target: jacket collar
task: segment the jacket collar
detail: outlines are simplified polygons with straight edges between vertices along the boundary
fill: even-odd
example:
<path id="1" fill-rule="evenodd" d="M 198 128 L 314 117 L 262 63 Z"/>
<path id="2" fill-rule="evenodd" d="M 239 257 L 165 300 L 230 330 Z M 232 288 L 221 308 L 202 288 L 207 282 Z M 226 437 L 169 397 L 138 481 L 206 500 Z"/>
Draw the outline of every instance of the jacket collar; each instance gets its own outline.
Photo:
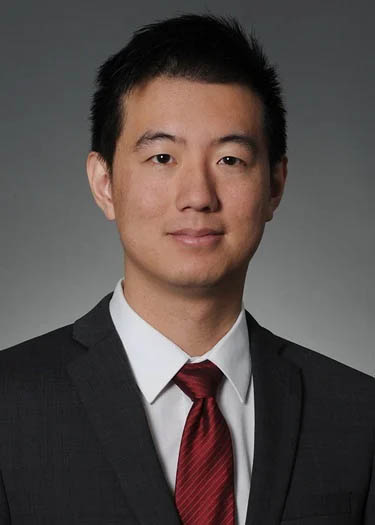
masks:
<path id="1" fill-rule="evenodd" d="M 73 338 L 86 348 L 86 352 L 79 355 L 66 366 L 77 389 L 106 455 L 117 475 L 128 502 L 140 523 L 174 525 L 180 524 L 176 507 L 162 470 L 147 421 L 140 394 L 120 339 L 113 324 L 109 311 L 110 292 L 90 312 L 74 323 Z M 287 342 L 260 326 L 246 310 L 246 318 L 249 331 L 255 402 L 255 431 L 254 460 L 246 524 L 275 525 L 280 523 L 297 446 L 302 401 L 300 372 L 298 367 L 282 357 L 282 351 Z"/>
<path id="2" fill-rule="evenodd" d="M 138 315 L 128 303 L 122 289 L 122 279 L 120 279 L 116 286 L 109 304 L 110 314 L 117 332 L 126 351 L 134 377 L 145 399 L 150 405 L 160 395 L 185 363 L 190 362 L 197 362 L 208 359 L 216 365 L 223 373 L 232 386 L 241 403 L 245 402 L 250 383 L 251 369 L 248 332 L 244 305 L 232 326 L 218 342 L 202 355 L 193 358 L 175 343 Z"/>

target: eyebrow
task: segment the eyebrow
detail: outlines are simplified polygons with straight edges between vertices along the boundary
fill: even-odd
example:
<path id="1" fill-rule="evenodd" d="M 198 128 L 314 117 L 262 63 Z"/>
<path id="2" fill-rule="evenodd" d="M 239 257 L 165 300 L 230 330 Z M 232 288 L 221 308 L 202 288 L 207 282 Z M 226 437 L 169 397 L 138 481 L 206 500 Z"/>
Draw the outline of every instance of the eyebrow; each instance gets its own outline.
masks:
<path id="1" fill-rule="evenodd" d="M 147 130 L 136 142 L 134 148 L 134 153 L 145 146 L 161 140 L 168 140 L 174 143 L 179 143 L 186 144 L 186 139 L 161 131 L 155 131 Z M 240 133 L 233 133 L 214 139 L 211 143 L 211 145 L 219 145 L 229 143 L 235 143 L 246 147 L 251 153 L 256 154 L 258 150 L 257 142 L 251 135 Z"/>
<path id="2" fill-rule="evenodd" d="M 176 143 L 186 143 L 185 139 L 180 138 L 174 135 L 169 134 L 161 131 L 155 131 L 155 132 L 148 130 L 140 137 L 138 139 L 135 144 L 134 149 L 135 152 L 145 146 L 157 141 L 162 140 L 169 140 Z"/>
<path id="3" fill-rule="evenodd" d="M 224 136 L 214 140 L 213 143 L 215 145 L 219 145 L 229 143 L 235 143 L 243 146 L 247 148 L 251 153 L 256 154 L 258 150 L 258 146 L 256 140 L 251 135 L 241 134 L 231 134 Z"/>

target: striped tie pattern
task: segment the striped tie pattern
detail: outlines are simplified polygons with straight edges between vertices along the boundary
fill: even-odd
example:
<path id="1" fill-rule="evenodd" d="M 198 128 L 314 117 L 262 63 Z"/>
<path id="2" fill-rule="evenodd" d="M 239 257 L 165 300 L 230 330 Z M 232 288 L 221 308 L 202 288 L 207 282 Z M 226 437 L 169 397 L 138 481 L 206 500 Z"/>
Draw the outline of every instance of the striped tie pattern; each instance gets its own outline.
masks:
<path id="1" fill-rule="evenodd" d="M 172 380 L 192 399 L 193 404 L 187 417 L 181 441 L 176 477 L 175 502 L 183 525 L 234 525 L 234 495 L 233 456 L 230 432 L 227 424 L 216 402 L 215 398 L 218 386 L 223 375 L 220 369 L 208 360 L 202 362 L 185 364 Z"/>

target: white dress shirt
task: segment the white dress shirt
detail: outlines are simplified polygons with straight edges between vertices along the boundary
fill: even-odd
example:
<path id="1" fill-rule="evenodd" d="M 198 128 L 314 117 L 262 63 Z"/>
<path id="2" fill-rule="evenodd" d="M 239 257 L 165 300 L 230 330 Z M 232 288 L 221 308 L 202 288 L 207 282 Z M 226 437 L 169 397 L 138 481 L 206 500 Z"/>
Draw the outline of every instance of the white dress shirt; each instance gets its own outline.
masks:
<path id="1" fill-rule="evenodd" d="M 208 359 L 216 365 L 225 374 L 219 387 L 216 398 L 219 407 L 230 429 L 234 459 L 234 480 L 236 519 L 238 525 L 245 525 L 250 485 L 254 446 L 254 392 L 251 377 L 251 366 L 248 331 L 243 302 L 241 312 L 230 330 L 207 352 L 201 356 L 192 357 L 139 316 L 130 306 L 124 296 L 120 279 L 117 284 L 109 305 L 111 317 L 127 354 L 135 380 L 143 396 L 142 398 L 152 437 L 167 481 L 173 494 L 174 492 L 180 443 L 186 419 L 193 402 L 172 380 L 175 375 L 185 363 L 202 361 Z"/>

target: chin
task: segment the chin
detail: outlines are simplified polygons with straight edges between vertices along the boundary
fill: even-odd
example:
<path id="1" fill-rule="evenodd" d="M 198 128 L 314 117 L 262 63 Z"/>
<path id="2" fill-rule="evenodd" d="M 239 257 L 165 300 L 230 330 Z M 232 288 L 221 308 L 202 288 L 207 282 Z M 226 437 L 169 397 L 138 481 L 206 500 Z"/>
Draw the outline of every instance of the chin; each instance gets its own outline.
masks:
<path id="1" fill-rule="evenodd" d="M 178 288 L 185 288 L 193 290 L 195 289 L 197 290 L 207 288 L 213 288 L 219 284 L 223 281 L 223 275 L 216 275 L 210 274 L 202 275 L 202 272 L 186 272 L 185 274 L 182 272 L 169 279 L 169 285 Z"/>

